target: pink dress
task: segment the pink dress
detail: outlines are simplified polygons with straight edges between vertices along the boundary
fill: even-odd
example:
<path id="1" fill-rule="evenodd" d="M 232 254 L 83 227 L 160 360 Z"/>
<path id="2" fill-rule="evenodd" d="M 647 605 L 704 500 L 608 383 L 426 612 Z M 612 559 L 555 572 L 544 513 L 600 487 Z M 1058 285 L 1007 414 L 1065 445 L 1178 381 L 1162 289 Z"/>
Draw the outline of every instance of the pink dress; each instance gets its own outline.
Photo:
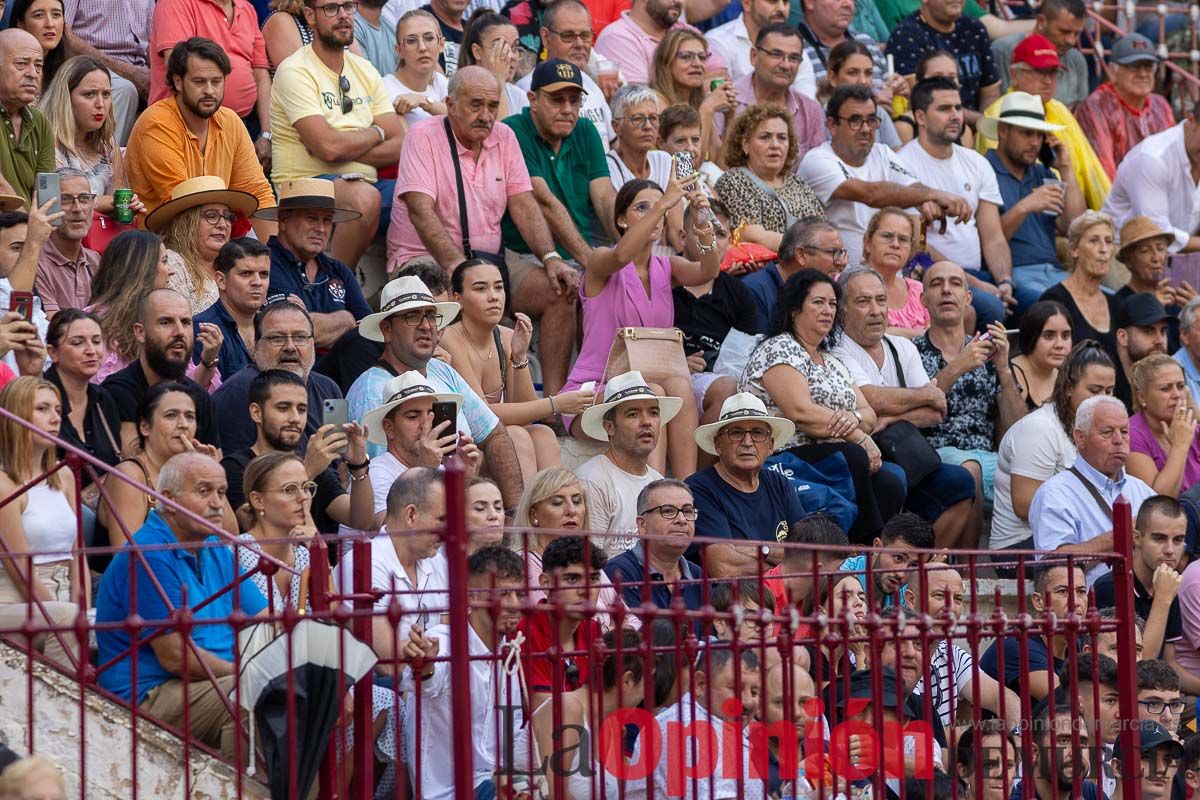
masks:
<path id="1" fill-rule="evenodd" d="M 586 297 L 584 283 L 580 283 L 579 294 L 583 312 L 583 340 L 580 352 L 562 391 L 572 391 L 589 381 L 595 381 L 598 400 L 602 391 L 601 381 L 616 329 L 624 327 L 649 327 L 668 328 L 674 326 L 674 309 L 670 261 L 666 256 L 652 255 L 649 262 L 651 292 L 648 297 L 638 274 L 636 266 L 631 262 L 610 276 L 599 294 L 593 298 Z M 569 431 L 574 415 L 563 415 L 563 423 Z"/>
<path id="2" fill-rule="evenodd" d="M 1140 411 L 1129 419 L 1129 444 L 1131 451 L 1149 456 L 1160 471 L 1165 466 L 1168 455 L 1151 431 L 1149 422 Z M 1200 480 L 1200 436 L 1193 436 L 1189 447 L 1182 480 L 1180 487 L 1180 492 L 1186 491 Z"/>
<path id="3" fill-rule="evenodd" d="M 904 278 L 908 289 L 908 296 L 906 304 L 901 309 L 888 309 L 888 326 L 893 327 L 924 329 L 930 326 L 930 317 L 928 309 L 922 304 L 923 284 L 910 278 Z"/>

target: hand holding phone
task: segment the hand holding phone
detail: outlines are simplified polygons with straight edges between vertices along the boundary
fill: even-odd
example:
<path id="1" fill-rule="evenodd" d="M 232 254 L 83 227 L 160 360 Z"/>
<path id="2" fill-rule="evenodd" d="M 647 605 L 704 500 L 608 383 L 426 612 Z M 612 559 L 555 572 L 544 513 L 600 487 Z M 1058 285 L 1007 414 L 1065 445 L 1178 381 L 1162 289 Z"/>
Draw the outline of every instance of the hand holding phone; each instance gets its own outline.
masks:
<path id="1" fill-rule="evenodd" d="M 61 212 L 61 197 L 60 176 L 56 171 L 46 173 L 38 173 L 36 177 L 36 188 L 37 204 L 39 208 L 51 203 L 46 215 L 51 215 Z M 51 223 L 54 228 L 62 225 L 61 216 Z"/>
<path id="2" fill-rule="evenodd" d="M 341 398 L 329 398 L 322 401 L 322 426 L 331 425 L 337 426 L 327 432 L 326 437 L 335 433 L 345 434 L 345 427 L 349 422 L 348 401 Z M 348 447 L 348 441 L 335 451 L 339 454 L 346 454 Z"/>
<path id="3" fill-rule="evenodd" d="M 32 322 L 34 306 L 34 298 L 32 292 L 24 291 L 14 291 L 11 293 L 10 306 L 10 310 L 19 313 L 24 320 L 28 322 Z"/>

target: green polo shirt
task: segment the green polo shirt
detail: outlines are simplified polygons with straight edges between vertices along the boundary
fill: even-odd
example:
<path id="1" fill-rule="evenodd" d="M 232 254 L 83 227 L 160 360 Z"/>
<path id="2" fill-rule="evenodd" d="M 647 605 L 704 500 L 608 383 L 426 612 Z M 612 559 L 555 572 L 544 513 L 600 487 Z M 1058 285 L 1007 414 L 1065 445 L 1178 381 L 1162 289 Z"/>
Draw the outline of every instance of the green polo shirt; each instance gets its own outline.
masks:
<path id="1" fill-rule="evenodd" d="M 27 106 L 21 110 L 23 119 L 20 137 L 17 141 L 9 114 L 0 112 L 3 121 L 4 135 L 0 137 L 0 172 L 13 188 L 16 194 L 28 200 L 32 198 L 35 189 L 36 175 L 40 172 L 54 172 L 56 168 L 53 132 L 46 117 L 37 109 Z"/>
<path id="2" fill-rule="evenodd" d="M 539 134 L 530 115 L 530 110 L 527 106 L 521 113 L 501 121 L 512 129 L 518 141 L 531 178 L 536 177 L 545 180 L 552 194 L 563 203 L 584 240 L 592 242 L 592 215 L 589 188 L 591 181 L 600 178 L 609 179 L 609 171 L 600 135 L 590 120 L 581 116 L 571 134 L 562 141 L 557 154 Z M 531 252 L 510 216 L 507 212 L 501 221 L 504 247 L 526 255 Z"/>

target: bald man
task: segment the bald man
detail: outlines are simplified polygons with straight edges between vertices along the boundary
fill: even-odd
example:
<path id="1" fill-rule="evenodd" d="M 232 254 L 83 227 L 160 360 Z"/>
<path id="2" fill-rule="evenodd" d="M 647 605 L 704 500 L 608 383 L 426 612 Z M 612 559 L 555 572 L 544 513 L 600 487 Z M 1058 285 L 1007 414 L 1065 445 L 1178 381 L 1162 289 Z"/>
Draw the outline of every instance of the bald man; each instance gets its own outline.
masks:
<path id="1" fill-rule="evenodd" d="M 56 166 L 53 134 L 46 116 L 31 106 L 42 90 L 43 52 L 36 38 L 24 30 L 11 28 L 0 32 L 0 104 L 3 108 L 7 136 L 0 136 L 0 194 L 14 195 L 28 200 L 32 199 L 37 172 L 54 172 Z"/>

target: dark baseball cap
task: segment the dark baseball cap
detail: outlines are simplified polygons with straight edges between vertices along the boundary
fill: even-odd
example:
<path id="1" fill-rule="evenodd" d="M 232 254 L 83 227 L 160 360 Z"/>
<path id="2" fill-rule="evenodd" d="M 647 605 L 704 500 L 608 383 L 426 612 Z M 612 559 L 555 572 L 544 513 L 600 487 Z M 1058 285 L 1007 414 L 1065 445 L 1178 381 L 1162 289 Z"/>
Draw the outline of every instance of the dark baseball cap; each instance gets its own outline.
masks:
<path id="1" fill-rule="evenodd" d="M 558 59 L 552 59 L 539 64 L 532 73 L 530 89 L 535 92 L 540 91 L 555 92 L 563 89 L 574 88 L 586 93 L 583 85 L 582 74 L 578 66 L 569 61 Z"/>
<path id="2" fill-rule="evenodd" d="M 1147 37 L 1137 33 L 1129 33 L 1117 40 L 1110 52 L 1109 60 L 1115 64 L 1124 65 L 1147 61 L 1160 61 L 1154 45 Z"/>
<path id="3" fill-rule="evenodd" d="M 1124 328 L 1132 326 L 1144 327 L 1153 325 L 1167 318 L 1168 314 L 1162 304 L 1153 294 L 1144 292 L 1131 295 L 1122 302 L 1117 309 L 1115 322 L 1116 328 Z"/>
<path id="4" fill-rule="evenodd" d="M 881 703 L 883 708 L 900 709 L 901 705 L 897 692 L 897 676 L 891 667 L 884 666 L 879 670 L 882 686 L 882 693 L 878 695 L 874 692 L 872 670 L 866 669 L 854 672 L 849 679 L 849 692 L 848 699 L 865 699 Z"/>
<path id="5" fill-rule="evenodd" d="M 1184 752 L 1183 745 L 1176 739 L 1160 724 L 1153 720 L 1140 720 L 1138 723 L 1140 751 L 1144 754 L 1165 745 L 1168 749 L 1173 750 L 1176 757 L 1182 759 Z"/>

